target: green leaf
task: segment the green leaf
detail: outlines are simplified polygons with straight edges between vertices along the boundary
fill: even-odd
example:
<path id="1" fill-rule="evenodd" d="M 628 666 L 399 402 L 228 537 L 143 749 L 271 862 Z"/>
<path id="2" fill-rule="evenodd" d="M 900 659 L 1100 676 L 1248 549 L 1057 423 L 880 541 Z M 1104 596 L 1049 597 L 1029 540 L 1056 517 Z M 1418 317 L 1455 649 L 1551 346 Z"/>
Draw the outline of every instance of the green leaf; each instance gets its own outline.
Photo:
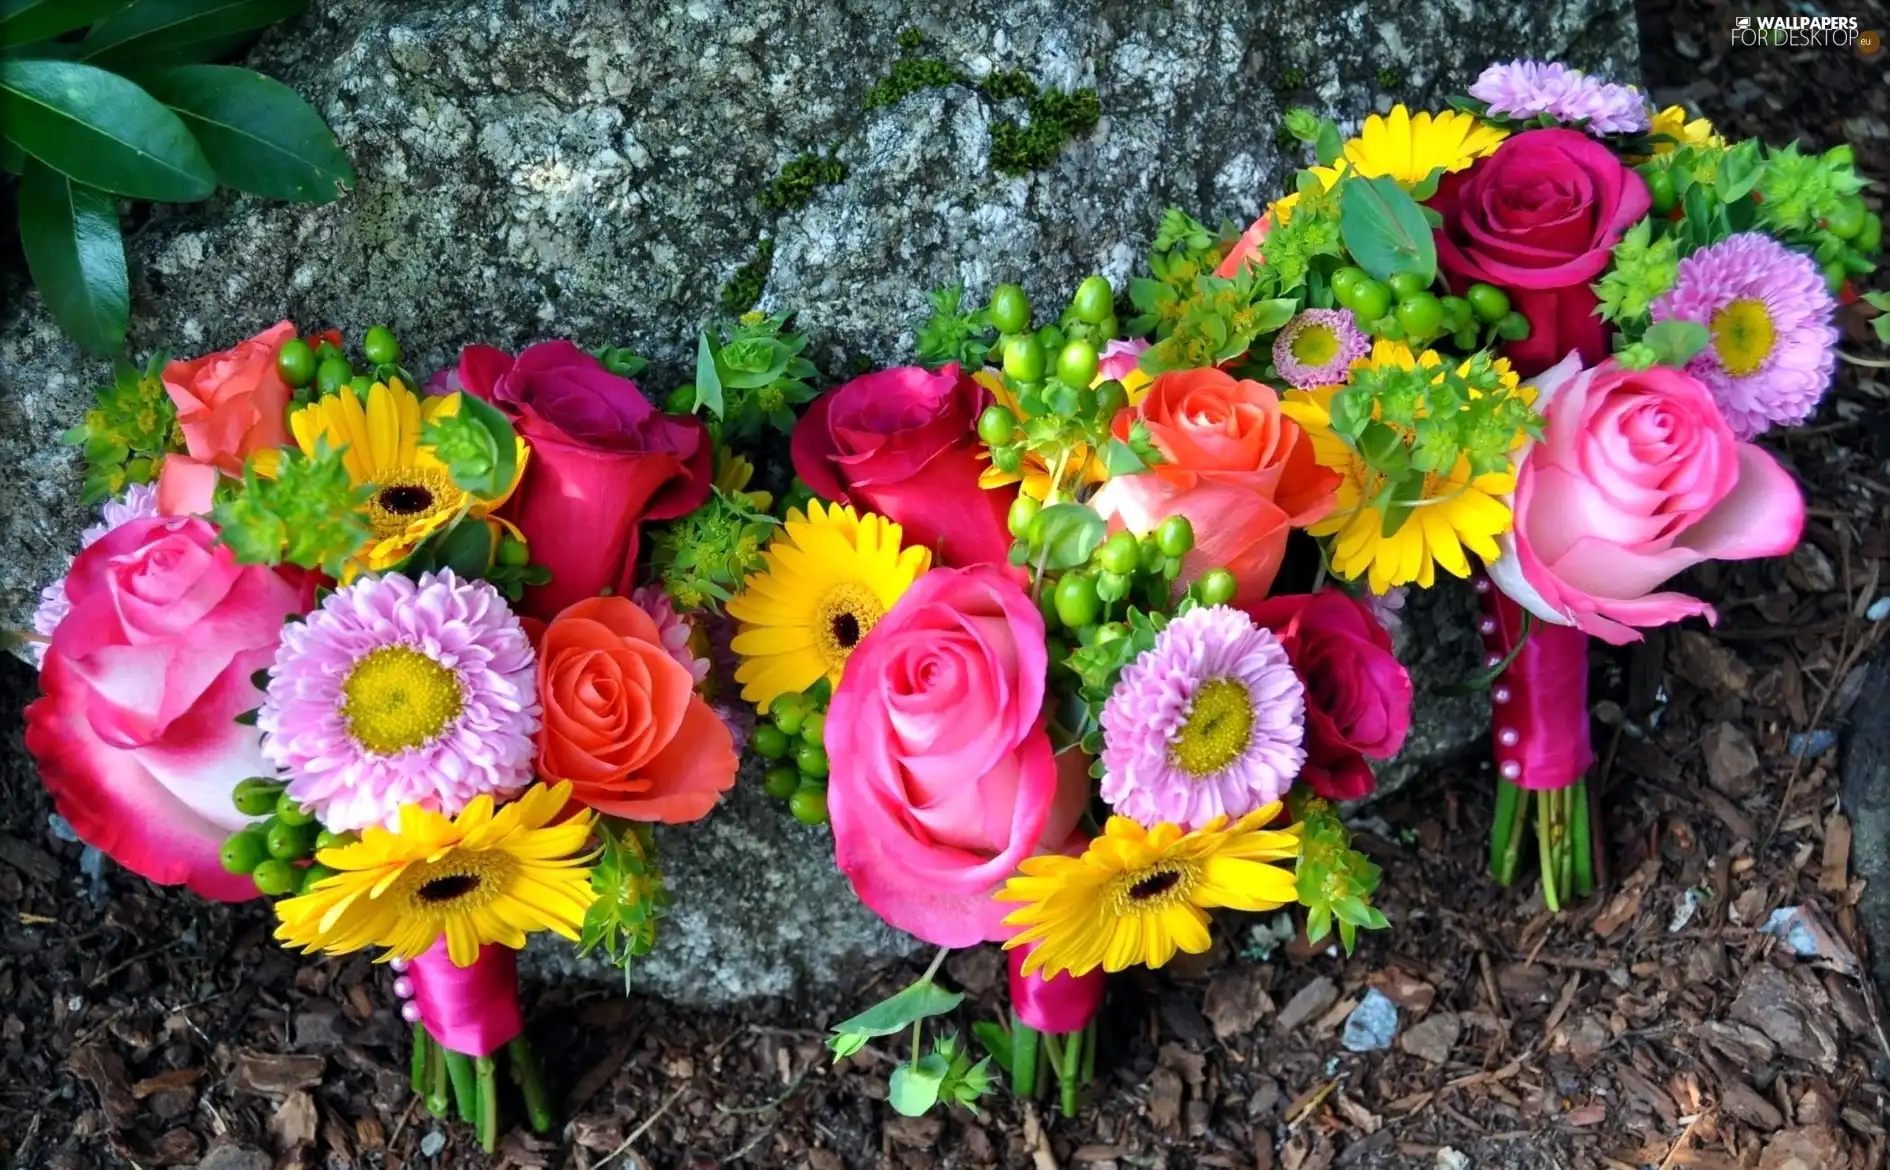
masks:
<path id="1" fill-rule="evenodd" d="M 149 54 L 258 31 L 304 12 L 309 0 L 137 0 L 130 7 L 96 25 L 81 43 L 83 60 L 106 67 L 135 67 L 145 64 Z"/>
<path id="2" fill-rule="evenodd" d="M 903 1063 L 896 1068 L 889 1079 L 888 1101 L 896 1111 L 906 1116 L 917 1117 L 929 1111 L 938 1101 L 941 1088 L 950 1069 L 948 1061 L 937 1053 L 928 1053 L 916 1063 Z"/>
<path id="3" fill-rule="evenodd" d="M 1010 1031 L 1000 1023 L 988 1020 L 975 1022 L 972 1026 L 973 1035 L 991 1055 L 991 1057 L 1007 1074 L 1011 1072 L 1014 1053 L 1014 1048 Z"/>
<path id="4" fill-rule="evenodd" d="M 1392 178 L 1361 178 L 1354 176 L 1342 182 L 1340 194 L 1340 232 L 1346 248 L 1358 264 L 1378 280 L 1387 280 L 1397 272 L 1415 273 L 1428 286 L 1436 276 L 1436 254 L 1434 237 L 1417 203 Z"/>
<path id="5" fill-rule="evenodd" d="M 517 473 L 517 440 L 511 424 L 498 409 L 470 393 L 460 393 L 458 412 L 440 417 L 426 424 L 421 439 L 435 449 L 435 454 L 448 465 L 449 474 L 461 490 L 486 499 L 496 498 L 510 488 Z"/>
<path id="6" fill-rule="evenodd" d="M 1275 332 L 1289 322 L 1299 312 L 1300 302 L 1298 298 L 1277 298 L 1256 302 L 1252 307 L 1254 319 L 1251 331 L 1254 336 Z"/>
<path id="7" fill-rule="evenodd" d="M 1066 569 L 1086 563 L 1106 534 L 1107 524 L 1094 509 L 1082 504 L 1069 503 L 1055 505 L 1043 509 L 1031 526 L 1033 544 L 1042 551 L 1042 564 L 1049 569 Z"/>
<path id="8" fill-rule="evenodd" d="M 1642 343 L 1653 351 L 1657 363 L 1678 368 L 1683 366 L 1711 343 L 1711 334 L 1707 326 L 1696 322 L 1681 320 L 1667 320 L 1650 325 L 1642 336 Z"/>
<path id="9" fill-rule="evenodd" d="M 1729 204 L 1741 199 L 1756 186 L 1762 174 L 1763 166 L 1759 153 L 1760 140 L 1748 139 L 1726 152 L 1719 163 L 1714 180 L 1714 190 L 1722 202 Z"/>
<path id="10" fill-rule="evenodd" d="M 485 579 L 492 564 L 492 527 L 483 520 L 463 519 L 450 527 L 431 536 L 400 565 L 400 571 L 410 576 L 449 568 L 462 579 Z"/>
<path id="11" fill-rule="evenodd" d="M 79 183 L 126 197 L 171 202 L 188 202 L 207 198 L 216 188 L 215 174 L 183 121 L 132 82 L 100 68 L 66 61 L 0 59 L 0 133 L 46 164 Z"/>
<path id="12" fill-rule="evenodd" d="M 42 162 L 28 160 L 17 193 L 21 240 L 30 273 L 57 322 L 84 350 L 105 356 L 124 349 L 129 309 L 129 282 L 116 202 L 109 194 L 75 183 Z"/>
<path id="13" fill-rule="evenodd" d="M 706 407 L 717 419 L 723 417 L 724 408 L 723 389 L 715 360 L 715 350 L 708 332 L 699 333 L 695 377 L 695 399 L 694 410 L 699 411 Z"/>
<path id="14" fill-rule="evenodd" d="M 10 174 L 19 175 L 23 173 L 28 157 L 18 144 L 4 138 L 0 138 L 0 169 Z"/>
<path id="15" fill-rule="evenodd" d="M 843 1035 L 861 1035 L 869 1038 L 899 1033 L 919 1020 L 944 1014 L 955 1009 L 963 1000 L 964 994 L 950 991 L 928 980 L 921 980 L 853 1017 L 834 1026 L 833 1032 Z"/>
<path id="16" fill-rule="evenodd" d="M 172 109 L 190 129 L 222 185 L 267 198 L 318 204 L 333 201 L 354 184 L 355 176 L 348 159 L 318 113 L 285 84 L 249 70 L 223 65 L 188 65 L 136 74 L 134 79 L 154 97 Z"/>
<path id="17" fill-rule="evenodd" d="M 12 48 L 47 39 L 88 25 L 128 5 L 131 0 L 0 0 L 0 44 Z"/>

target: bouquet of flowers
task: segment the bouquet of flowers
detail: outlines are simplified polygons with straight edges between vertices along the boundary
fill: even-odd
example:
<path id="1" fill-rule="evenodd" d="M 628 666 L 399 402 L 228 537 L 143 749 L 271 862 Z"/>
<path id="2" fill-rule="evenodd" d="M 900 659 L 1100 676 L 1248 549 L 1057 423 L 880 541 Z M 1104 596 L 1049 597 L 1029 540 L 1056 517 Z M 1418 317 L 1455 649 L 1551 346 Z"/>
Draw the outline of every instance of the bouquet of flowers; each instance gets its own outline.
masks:
<path id="1" fill-rule="evenodd" d="M 706 645 L 658 592 L 635 590 L 639 525 L 692 512 L 711 491 L 709 435 L 698 421 L 661 414 L 626 376 L 623 354 L 602 359 L 561 341 L 516 356 L 477 346 L 429 393 L 417 392 L 391 331 L 368 330 L 359 374 L 335 334 L 304 338 L 286 321 L 220 354 L 123 370 L 72 436 L 88 457 L 87 496 L 107 501 L 65 576 L 46 589 L 31 638 L 44 694 L 27 709 L 26 742 L 60 811 L 80 837 L 142 876 L 220 900 L 273 899 L 282 944 L 328 955 L 374 949 L 400 973 L 393 987 L 414 1030 L 413 1087 L 439 1115 L 456 1109 L 491 1150 L 499 1131 L 501 1058 L 535 1129 L 551 1123 L 517 1000 L 516 952 L 544 930 L 625 964 L 649 950 L 665 897 L 646 826 L 699 819 L 734 782 L 738 747 L 699 689 Z"/>

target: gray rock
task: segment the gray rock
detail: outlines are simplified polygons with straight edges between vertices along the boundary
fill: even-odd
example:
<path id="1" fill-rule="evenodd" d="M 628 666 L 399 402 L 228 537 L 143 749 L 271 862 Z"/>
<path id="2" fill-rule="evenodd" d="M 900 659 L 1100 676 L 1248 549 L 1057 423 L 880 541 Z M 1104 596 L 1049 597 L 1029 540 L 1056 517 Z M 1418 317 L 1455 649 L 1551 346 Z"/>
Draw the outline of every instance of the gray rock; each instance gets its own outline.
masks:
<path id="1" fill-rule="evenodd" d="M 377 320 L 395 324 L 414 368 L 437 368 L 471 340 L 512 347 L 551 336 L 628 345 L 654 360 L 649 387 L 659 393 L 688 378 L 695 330 L 717 313 L 718 291 L 767 238 L 776 242 L 762 307 L 797 310 L 826 370 L 906 358 L 926 289 L 960 281 L 980 295 L 995 281 L 1020 278 L 1035 298 L 1061 298 L 1090 269 L 1123 280 L 1144 252 L 1164 205 L 1245 223 L 1277 192 L 1287 168 L 1274 142 L 1284 106 L 1303 103 L 1351 121 L 1396 99 L 1429 104 L 1467 85 L 1492 54 L 1557 57 L 1633 80 L 1638 48 L 1628 0 L 1555 0 L 1507 7 L 1430 0 L 1247 4 L 1226 0 L 974 0 L 944 9 L 872 0 L 835 4 L 705 0 L 668 4 L 414 0 L 332 0 L 264 40 L 249 62 L 284 79 L 321 109 L 354 159 L 361 183 L 345 200 L 312 209 L 226 195 L 201 206 L 155 210 L 127 243 L 134 270 L 133 351 L 221 348 L 282 318 L 358 333 Z M 679 905 L 661 946 L 640 968 L 645 988 L 693 1000 L 724 1000 L 850 978 L 859 964 L 909 947 L 861 910 L 827 860 L 818 832 L 799 829 L 750 787 L 703 825 L 662 837 Z M 108 370 L 70 347 L 16 272 L 0 279 L 0 465 L 10 469 L 0 496 L 0 624 L 21 625 L 89 519 L 77 505 L 77 461 L 57 444 Z M 1054 87 L 1094 86 L 1103 112 L 1098 127 L 1037 174 L 1006 177 L 988 163 L 993 125 L 1024 114 L 960 84 L 866 111 L 865 96 L 899 57 L 898 33 L 916 24 L 931 55 L 975 78 L 1013 68 Z M 1429 686 L 1473 669 L 1476 648 L 1467 590 L 1446 590 L 1415 605 L 1406 642 L 1424 702 L 1405 754 L 1382 778 L 1388 789 L 1474 743 L 1488 728 L 1478 700 L 1433 701 Z M 790 160 L 815 149 L 839 158 L 849 173 L 796 210 L 766 211 L 756 195 Z M 1303 70 L 1306 89 L 1282 97 L 1273 88 L 1291 70 Z"/>
<path id="2" fill-rule="evenodd" d="M 1842 755 L 1841 804 L 1852 825 L 1851 869 L 1866 884 L 1858 909 L 1865 932 L 1871 943 L 1871 971 L 1882 995 L 1890 998 L 1890 654 L 1881 653 L 1870 663 L 1860 698 L 1849 714 Z"/>

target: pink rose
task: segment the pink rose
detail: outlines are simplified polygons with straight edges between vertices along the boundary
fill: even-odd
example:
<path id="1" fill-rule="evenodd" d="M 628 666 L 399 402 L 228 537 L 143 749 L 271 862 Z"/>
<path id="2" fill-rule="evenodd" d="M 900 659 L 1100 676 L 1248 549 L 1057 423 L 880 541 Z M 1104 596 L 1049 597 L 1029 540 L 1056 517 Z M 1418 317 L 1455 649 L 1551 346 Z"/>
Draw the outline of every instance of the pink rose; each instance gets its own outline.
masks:
<path id="1" fill-rule="evenodd" d="M 954 363 L 934 372 L 916 366 L 887 369 L 860 376 L 815 399 L 793 433 L 791 453 L 796 474 L 820 497 L 882 514 L 903 527 L 905 543 L 930 548 L 944 564 L 1006 564 L 1011 540 L 1005 521 L 1017 489 L 982 490 L 978 485 L 984 465 L 975 428 L 980 413 L 993 399 Z"/>
<path id="2" fill-rule="evenodd" d="M 1576 354 L 1535 379 L 1545 436 L 1519 451 L 1513 532 L 1500 538 L 1503 555 L 1488 567 L 1490 576 L 1509 597 L 1545 621 L 1575 627 L 1615 645 L 1640 640 L 1634 627 L 1656 626 L 1699 614 L 1715 619 L 1711 605 L 1685 594 L 1654 591 L 1666 580 L 1701 561 L 1780 556 L 1795 547 L 1804 523 L 1804 502 L 1794 479 L 1761 447 L 1736 440 L 1706 387 L 1690 374 L 1666 367 L 1630 371 L 1610 362 L 1585 370 Z"/>
<path id="3" fill-rule="evenodd" d="M 933 571 L 920 578 L 854 651 L 832 700 L 824 734 L 832 768 L 827 795 L 838 864 L 863 902 L 892 925 L 936 945 L 957 947 L 1004 939 L 1014 932 L 1000 923 L 1008 909 L 991 897 L 1023 859 L 1042 851 L 1081 847 L 1073 831 L 1091 788 L 1084 759 L 1070 752 L 1060 768 L 1043 725 L 1047 659 L 1043 619 L 1025 591 L 999 567 Z"/>
<path id="4" fill-rule="evenodd" d="M 1589 362 L 1607 355 L 1607 327 L 1594 313 L 1599 301 L 1589 285 L 1602 273 L 1623 233 L 1648 213 L 1651 201 L 1645 181 L 1606 147 L 1580 131 L 1552 127 L 1513 135 L 1467 170 L 1445 175 L 1430 204 L 1444 219 L 1435 232 L 1439 264 L 1459 294 L 1473 281 L 1503 287 L 1532 327 L 1528 339 L 1505 344 L 1504 352 L 1525 378 L 1541 371 L 1575 349 Z"/>
<path id="5" fill-rule="evenodd" d="M 1411 678 L 1392 652 L 1391 638 L 1367 606 L 1343 591 L 1329 587 L 1314 594 L 1278 595 L 1247 608 L 1256 623 L 1276 633 L 1306 690 L 1306 762 L 1300 774 L 1319 796 L 1332 800 L 1356 800 L 1370 794 L 1375 777 L 1365 758 L 1389 760 L 1399 753 L 1410 727 L 1414 692 Z"/>
<path id="6" fill-rule="evenodd" d="M 258 730 L 235 720 L 262 703 L 250 676 L 271 664 L 285 619 L 306 609 L 305 592 L 269 568 L 238 564 L 229 548 L 215 544 L 215 528 L 201 519 L 160 517 L 129 522 L 79 553 L 64 583 L 71 610 L 55 632 L 39 677 L 43 694 L 26 711 L 26 743 L 59 810 L 79 836 L 133 871 L 162 884 L 185 884 L 200 895 L 232 902 L 256 895 L 251 880 L 224 871 L 217 858 L 225 836 L 247 822 L 232 806 L 232 789 L 245 777 L 273 774 L 260 755 Z"/>
<path id="7" fill-rule="evenodd" d="M 463 351 L 457 374 L 458 386 L 504 410 L 533 452 L 521 483 L 502 513 L 523 531 L 535 561 L 552 570 L 549 584 L 529 591 L 521 612 L 547 620 L 574 603 L 609 590 L 622 595 L 632 590 L 642 521 L 672 519 L 698 508 L 710 490 L 713 450 L 707 430 L 699 420 L 663 414 L 646 399 L 635 382 L 607 371 L 595 358 L 566 340 L 530 345 L 515 358 L 489 346 L 471 346 Z"/>
<path id="8" fill-rule="evenodd" d="M 256 452 L 277 449 L 288 441 L 286 414 L 292 391 L 277 373 L 276 358 L 283 343 L 296 337 L 294 324 L 284 321 L 226 350 L 190 360 L 171 361 L 163 369 L 162 382 L 174 405 L 188 454 L 167 456 L 158 479 L 158 504 L 166 514 L 177 515 L 208 512 L 218 475 L 240 476 L 246 459 Z"/>

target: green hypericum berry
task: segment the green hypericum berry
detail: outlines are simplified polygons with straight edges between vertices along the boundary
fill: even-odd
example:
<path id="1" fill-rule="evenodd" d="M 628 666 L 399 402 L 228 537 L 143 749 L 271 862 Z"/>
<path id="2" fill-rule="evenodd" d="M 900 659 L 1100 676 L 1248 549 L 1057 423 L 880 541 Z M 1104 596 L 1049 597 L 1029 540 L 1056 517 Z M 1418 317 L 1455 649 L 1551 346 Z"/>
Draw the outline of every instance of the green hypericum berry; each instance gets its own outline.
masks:
<path id="1" fill-rule="evenodd" d="M 987 445 L 996 446 L 1008 443 L 1016 432 L 1016 418 L 1005 406 L 994 404 L 985 409 L 980 415 L 977 428 L 979 436 Z"/>
<path id="2" fill-rule="evenodd" d="M 1522 314 L 1513 310 L 1504 315 L 1495 327 L 1499 336 L 1510 341 L 1520 341 L 1528 338 L 1532 332 L 1529 320 Z"/>
<path id="3" fill-rule="evenodd" d="M 1007 515 L 1007 526 L 1012 536 L 1022 539 L 1028 533 L 1031 523 L 1041 510 L 1041 505 L 1036 499 L 1020 494 L 1011 505 Z"/>
<path id="4" fill-rule="evenodd" d="M 314 379 L 317 365 L 313 352 L 306 342 L 298 338 L 292 338 L 282 344 L 277 355 L 277 370 L 283 381 L 293 388 L 306 387 Z"/>
<path id="5" fill-rule="evenodd" d="M 825 712 L 816 711 L 809 714 L 804 720 L 800 734 L 805 743 L 824 747 L 824 732 L 827 716 Z"/>
<path id="6" fill-rule="evenodd" d="M 804 785 L 793 792 L 789 800 L 790 813 L 799 821 L 810 826 L 828 823 L 827 792 L 825 785 Z"/>
<path id="7" fill-rule="evenodd" d="M 278 819 L 273 819 L 265 826 L 264 837 L 268 854 L 274 858 L 287 861 L 299 860 L 310 856 L 316 832 L 312 825 L 290 825 Z"/>
<path id="8" fill-rule="evenodd" d="M 253 777 L 239 782 L 233 790 L 232 798 L 235 809 L 246 816 L 264 816 L 274 811 L 283 788 L 279 783 L 260 777 Z"/>
<path id="9" fill-rule="evenodd" d="M 778 799 L 786 799 L 792 796 L 801 786 L 801 775 L 797 768 L 786 766 L 776 766 L 767 770 L 763 778 L 764 789 L 769 795 Z"/>
<path id="10" fill-rule="evenodd" d="M 306 894 L 319 882 L 335 875 L 337 871 L 319 863 L 313 863 L 299 871 L 298 892 Z"/>
<path id="11" fill-rule="evenodd" d="M 1108 280 L 1100 275 L 1091 275 L 1081 283 L 1072 301 L 1071 307 L 1076 319 L 1091 325 L 1101 325 L 1113 312 L 1114 292 Z"/>
<path id="12" fill-rule="evenodd" d="M 262 831 L 257 829 L 246 829 L 230 836 L 221 846 L 219 857 L 222 867 L 228 872 L 239 875 L 252 873 L 269 855 Z"/>
<path id="13" fill-rule="evenodd" d="M 1015 284 L 1001 284 L 994 289 L 987 312 L 991 323 L 1001 334 L 1017 334 L 1023 332 L 1029 328 L 1031 311 L 1028 296 L 1022 288 Z"/>
<path id="14" fill-rule="evenodd" d="M 1095 377 L 1099 361 L 1099 355 L 1094 345 L 1087 341 L 1077 339 L 1066 342 L 1059 354 L 1057 364 L 1057 378 L 1066 385 L 1076 387 L 1087 387 Z"/>
<path id="15" fill-rule="evenodd" d="M 1655 215 L 1664 216 L 1671 212 L 1677 201 L 1676 187 L 1673 178 L 1665 167 L 1653 169 L 1644 175 L 1650 195 L 1650 208 Z"/>
<path id="16" fill-rule="evenodd" d="M 282 824 L 294 827 L 300 827 L 314 822 L 314 814 L 302 806 L 284 790 L 279 797 L 275 807 L 275 816 Z"/>
<path id="17" fill-rule="evenodd" d="M 344 351 L 334 342 L 323 340 L 314 349 L 313 354 L 318 364 L 332 358 L 345 358 Z"/>
<path id="18" fill-rule="evenodd" d="M 756 727 L 751 740 L 751 745 L 758 754 L 769 759 L 779 759 L 786 755 L 789 745 L 789 737 L 778 728 L 768 724 L 763 724 Z"/>
<path id="19" fill-rule="evenodd" d="M 1414 339 L 1431 337 L 1442 329 L 1445 318 L 1445 311 L 1439 298 L 1428 292 L 1420 292 L 1405 296 L 1399 303 L 1397 313 L 1399 323 L 1407 335 Z"/>
<path id="20" fill-rule="evenodd" d="M 1466 328 L 1474 318 L 1474 312 L 1465 298 L 1454 296 L 1443 296 L 1440 301 L 1444 315 L 1443 331 L 1453 334 Z"/>
<path id="21" fill-rule="evenodd" d="M 1154 533 L 1150 533 L 1142 537 L 1139 542 L 1139 571 L 1146 575 L 1153 575 L 1159 572 L 1165 558 Z"/>
<path id="22" fill-rule="evenodd" d="M 1231 603 L 1237 591 L 1237 581 L 1233 574 L 1224 568 L 1217 568 L 1203 575 L 1194 586 L 1197 597 L 1206 605 L 1221 605 Z"/>
<path id="23" fill-rule="evenodd" d="M 258 863 L 250 875 L 258 890 L 266 896 L 277 897 L 288 895 L 299 887 L 300 875 L 288 861 L 271 858 Z"/>
<path id="24" fill-rule="evenodd" d="M 774 726 L 780 730 L 785 736 L 792 738 L 800 733 L 805 715 L 804 710 L 797 707 L 778 711 L 772 716 Z"/>
<path id="25" fill-rule="evenodd" d="M 1334 297 L 1342 305 L 1349 306 L 1349 298 L 1360 284 L 1369 279 L 1368 275 L 1361 269 L 1354 266 L 1343 266 L 1333 272 L 1330 282 Z"/>
<path id="26" fill-rule="evenodd" d="M 530 549 L 526 543 L 507 536 L 500 544 L 497 559 L 502 566 L 521 568 L 527 565 L 530 559 Z"/>
<path id="27" fill-rule="evenodd" d="M 1368 278 L 1353 288 L 1351 300 L 1343 303 L 1354 312 L 1355 316 L 1362 321 L 1374 321 L 1383 317 L 1390 309 L 1392 301 L 1392 290 L 1383 282 Z"/>
<path id="28" fill-rule="evenodd" d="M 369 328 L 365 335 L 363 343 L 363 351 L 369 362 L 376 365 L 393 364 L 399 361 L 401 354 L 401 349 L 391 329 L 384 325 L 376 325 Z"/>
<path id="29" fill-rule="evenodd" d="M 358 838 L 352 833 L 348 832 L 338 833 L 324 828 L 317 833 L 314 844 L 314 850 L 318 853 L 322 850 L 341 847 L 354 843 Z"/>
<path id="30" fill-rule="evenodd" d="M 1055 592 L 1056 609 L 1062 624 L 1074 630 L 1095 624 L 1101 616 L 1101 602 L 1094 580 L 1082 574 L 1069 573 L 1058 582 Z"/>
<path id="31" fill-rule="evenodd" d="M 1393 294 L 1400 299 L 1407 298 L 1425 290 L 1429 285 L 1419 274 L 1408 272 L 1398 272 L 1391 276 L 1388 283 Z"/>
<path id="32" fill-rule="evenodd" d="M 1003 354 L 1003 373 L 1014 382 L 1024 383 L 1037 382 L 1043 378 L 1045 367 L 1045 350 L 1039 338 L 1030 334 L 1006 339 Z"/>
<path id="33" fill-rule="evenodd" d="M 316 386 L 319 393 L 324 395 L 338 392 L 340 388 L 350 383 L 354 375 L 353 366 L 343 357 L 337 356 L 321 361 L 316 372 Z"/>
<path id="34" fill-rule="evenodd" d="M 1117 413 L 1128 405 L 1128 392 L 1121 382 L 1112 379 L 1102 383 L 1095 391 L 1097 411 L 1105 421 L 1112 420 Z"/>
<path id="35" fill-rule="evenodd" d="M 1185 515 L 1175 514 L 1165 519 L 1156 532 L 1157 545 L 1164 556 L 1172 558 L 1183 557 L 1194 548 L 1195 540 L 1191 522 Z"/>
<path id="36" fill-rule="evenodd" d="M 1118 531 L 1100 546 L 1098 560 L 1105 570 L 1124 575 L 1134 574 L 1140 559 L 1140 549 L 1135 537 L 1127 531 Z"/>
<path id="37" fill-rule="evenodd" d="M 1502 289 L 1486 283 L 1473 283 L 1466 291 L 1466 297 L 1477 317 L 1487 324 L 1495 324 L 1510 312 L 1510 299 Z"/>
<path id="38" fill-rule="evenodd" d="M 795 753 L 795 763 L 801 773 L 805 776 L 823 780 L 828 776 L 830 768 L 830 759 L 822 746 L 803 742 Z"/>

